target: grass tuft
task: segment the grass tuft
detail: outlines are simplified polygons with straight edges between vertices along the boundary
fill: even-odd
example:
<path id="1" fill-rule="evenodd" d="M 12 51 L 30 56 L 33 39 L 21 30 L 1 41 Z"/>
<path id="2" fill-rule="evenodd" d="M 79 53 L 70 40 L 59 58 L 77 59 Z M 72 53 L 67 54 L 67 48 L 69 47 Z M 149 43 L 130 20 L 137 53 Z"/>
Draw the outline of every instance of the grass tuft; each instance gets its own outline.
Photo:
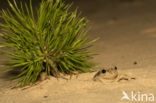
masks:
<path id="1" fill-rule="evenodd" d="M 88 60 L 92 59 L 93 54 L 88 50 L 92 43 L 96 41 L 96 40 L 89 41 L 89 36 L 87 35 L 88 29 L 86 28 L 87 20 L 86 18 L 80 16 L 77 9 L 73 12 L 69 11 L 71 4 L 65 4 L 62 0 L 41 1 L 40 7 L 37 11 L 37 19 L 36 17 L 31 3 L 31 1 L 29 5 L 21 3 L 18 5 L 15 0 L 13 3 L 9 2 L 11 10 L 3 10 L 1 18 L 4 20 L 4 23 L 0 23 L 1 32 L 0 37 L 5 41 L 0 43 L 0 49 L 1 55 L 5 55 L 9 57 L 5 65 L 11 68 L 5 72 L 7 72 L 17 69 L 21 72 L 17 76 L 13 77 L 14 79 L 19 78 L 18 85 L 23 86 L 27 85 L 31 83 L 35 83 L 40 77 L 42 72 L 44 72 L 48 75 L 53 75 L 51 76 L 60 77 L 60 73 L 69 74 L 73 73 L 74 71 L 83 72 L 90 72 L 90 67 L 95 64 L 88 61 Z"/>

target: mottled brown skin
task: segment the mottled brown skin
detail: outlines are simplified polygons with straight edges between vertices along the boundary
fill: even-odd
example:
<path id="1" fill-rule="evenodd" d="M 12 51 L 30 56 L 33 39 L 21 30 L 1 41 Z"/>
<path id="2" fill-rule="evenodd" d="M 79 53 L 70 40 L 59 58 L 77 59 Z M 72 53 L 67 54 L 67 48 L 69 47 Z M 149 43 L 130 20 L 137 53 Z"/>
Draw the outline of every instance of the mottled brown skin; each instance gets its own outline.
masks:
<path id="1" fill-rule="evenodd" d="M 107 69 L 103 69 L 99 71 L 94 75 L 93 80 L 95 81 L 99 81 L 104 83 L 119 82 L 122 80 L 127 80 L 136 79 L 133 77 L 131 77 L 125 74 L 120 74 L 119 76 L 118 72 L 117 67 L 111 67 Z"/>

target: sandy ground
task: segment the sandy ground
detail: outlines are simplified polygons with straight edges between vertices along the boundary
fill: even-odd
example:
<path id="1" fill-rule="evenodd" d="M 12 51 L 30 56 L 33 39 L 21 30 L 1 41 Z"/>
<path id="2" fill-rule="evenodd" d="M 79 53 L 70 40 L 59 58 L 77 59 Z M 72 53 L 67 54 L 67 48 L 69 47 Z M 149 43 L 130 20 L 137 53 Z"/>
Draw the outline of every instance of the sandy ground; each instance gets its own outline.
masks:
<path id="1" fill-rule="evenodd" d="M 14 82 L 10 82 L 5 80 L 6 75 L 0 75 L 0 103 L 63 103 L 133 103 L 133 101 L 121 100 L 122 96 L 123 96 L 122 91 L 126 91 L 129 96 L 132 90 L 137 94 L 147 94 L 149 97 L 151 92 L 156 97 L 156 49 L 156 11 L 155 7 L 156 1 L 154 0 L 137 0 L 133 2 L 122 2 L 125 0 L 98 0 L 94 1 L 88 0 L 80 0 L 75 2 L 75 6 L 79 6 L 80 10 L 83 11 L 83 15 L 87 17 L 90 21 L 90 25 L 92 26 L 92 30 L 89 32 L 92 38 L 99 37 L 101 38 L 94 44 L 93 49 L 94 52 L 99 54 L 92 61 L 99 63 L 99 69 L 105 66 L 112 65 L 116 65 L 119 69 L 119 73 L 132 74 L 136 77 L 136 80 L 128 81 L 117 83 L 105 84 L 98 82 L 91 81 L 94 73 L 87 73 L 79 75 L 78 80 L 74 77 L 68 81 L 61 79 L 58 81 L 54 78 L 45 81 L 36 86 L 24 90 L 18 89 L 10 89 L 14 84 Z M 136 66 L 133 62 L 137 62 Z M 145 103 L 145 99 L 144 102 L 139 103 Z M 156 101 L 152 103 L 156 103 Z M 0 68 L 3 69 L 3 67 Z"/>

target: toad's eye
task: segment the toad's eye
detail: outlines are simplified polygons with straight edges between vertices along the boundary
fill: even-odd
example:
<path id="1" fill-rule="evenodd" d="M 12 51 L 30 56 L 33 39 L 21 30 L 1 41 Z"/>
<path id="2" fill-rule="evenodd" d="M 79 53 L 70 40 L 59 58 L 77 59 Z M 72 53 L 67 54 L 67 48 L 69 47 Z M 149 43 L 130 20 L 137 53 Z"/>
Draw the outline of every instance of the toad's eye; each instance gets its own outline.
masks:
<path id="1" fill-rule="evenodd" d="M 104 69 L 103 68 L 101 72 L 103 73 L 106 73 L 106 70 Z"/>
<path id="2" fill-rule="evenodd" d="M 114 69 L 117 70 L 117 69 L 116 65 Z"/>

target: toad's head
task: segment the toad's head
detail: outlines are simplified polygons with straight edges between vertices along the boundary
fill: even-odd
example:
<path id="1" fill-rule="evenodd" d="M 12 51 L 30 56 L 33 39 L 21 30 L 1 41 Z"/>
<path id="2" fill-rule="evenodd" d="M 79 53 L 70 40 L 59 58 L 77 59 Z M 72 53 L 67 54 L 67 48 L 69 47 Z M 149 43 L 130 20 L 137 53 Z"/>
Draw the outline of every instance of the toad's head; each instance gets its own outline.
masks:
<path id="1" fill-rule="evenodd" d="M 111 67 L 107 69 L 102 69 L 98 72 L 95 74 L 94 78 L 98 78 L 105 79 L 112 80 L 116 78 L 117 78 L 118 74 L 117 67 L 115 66 L 116 67 Z"/>

